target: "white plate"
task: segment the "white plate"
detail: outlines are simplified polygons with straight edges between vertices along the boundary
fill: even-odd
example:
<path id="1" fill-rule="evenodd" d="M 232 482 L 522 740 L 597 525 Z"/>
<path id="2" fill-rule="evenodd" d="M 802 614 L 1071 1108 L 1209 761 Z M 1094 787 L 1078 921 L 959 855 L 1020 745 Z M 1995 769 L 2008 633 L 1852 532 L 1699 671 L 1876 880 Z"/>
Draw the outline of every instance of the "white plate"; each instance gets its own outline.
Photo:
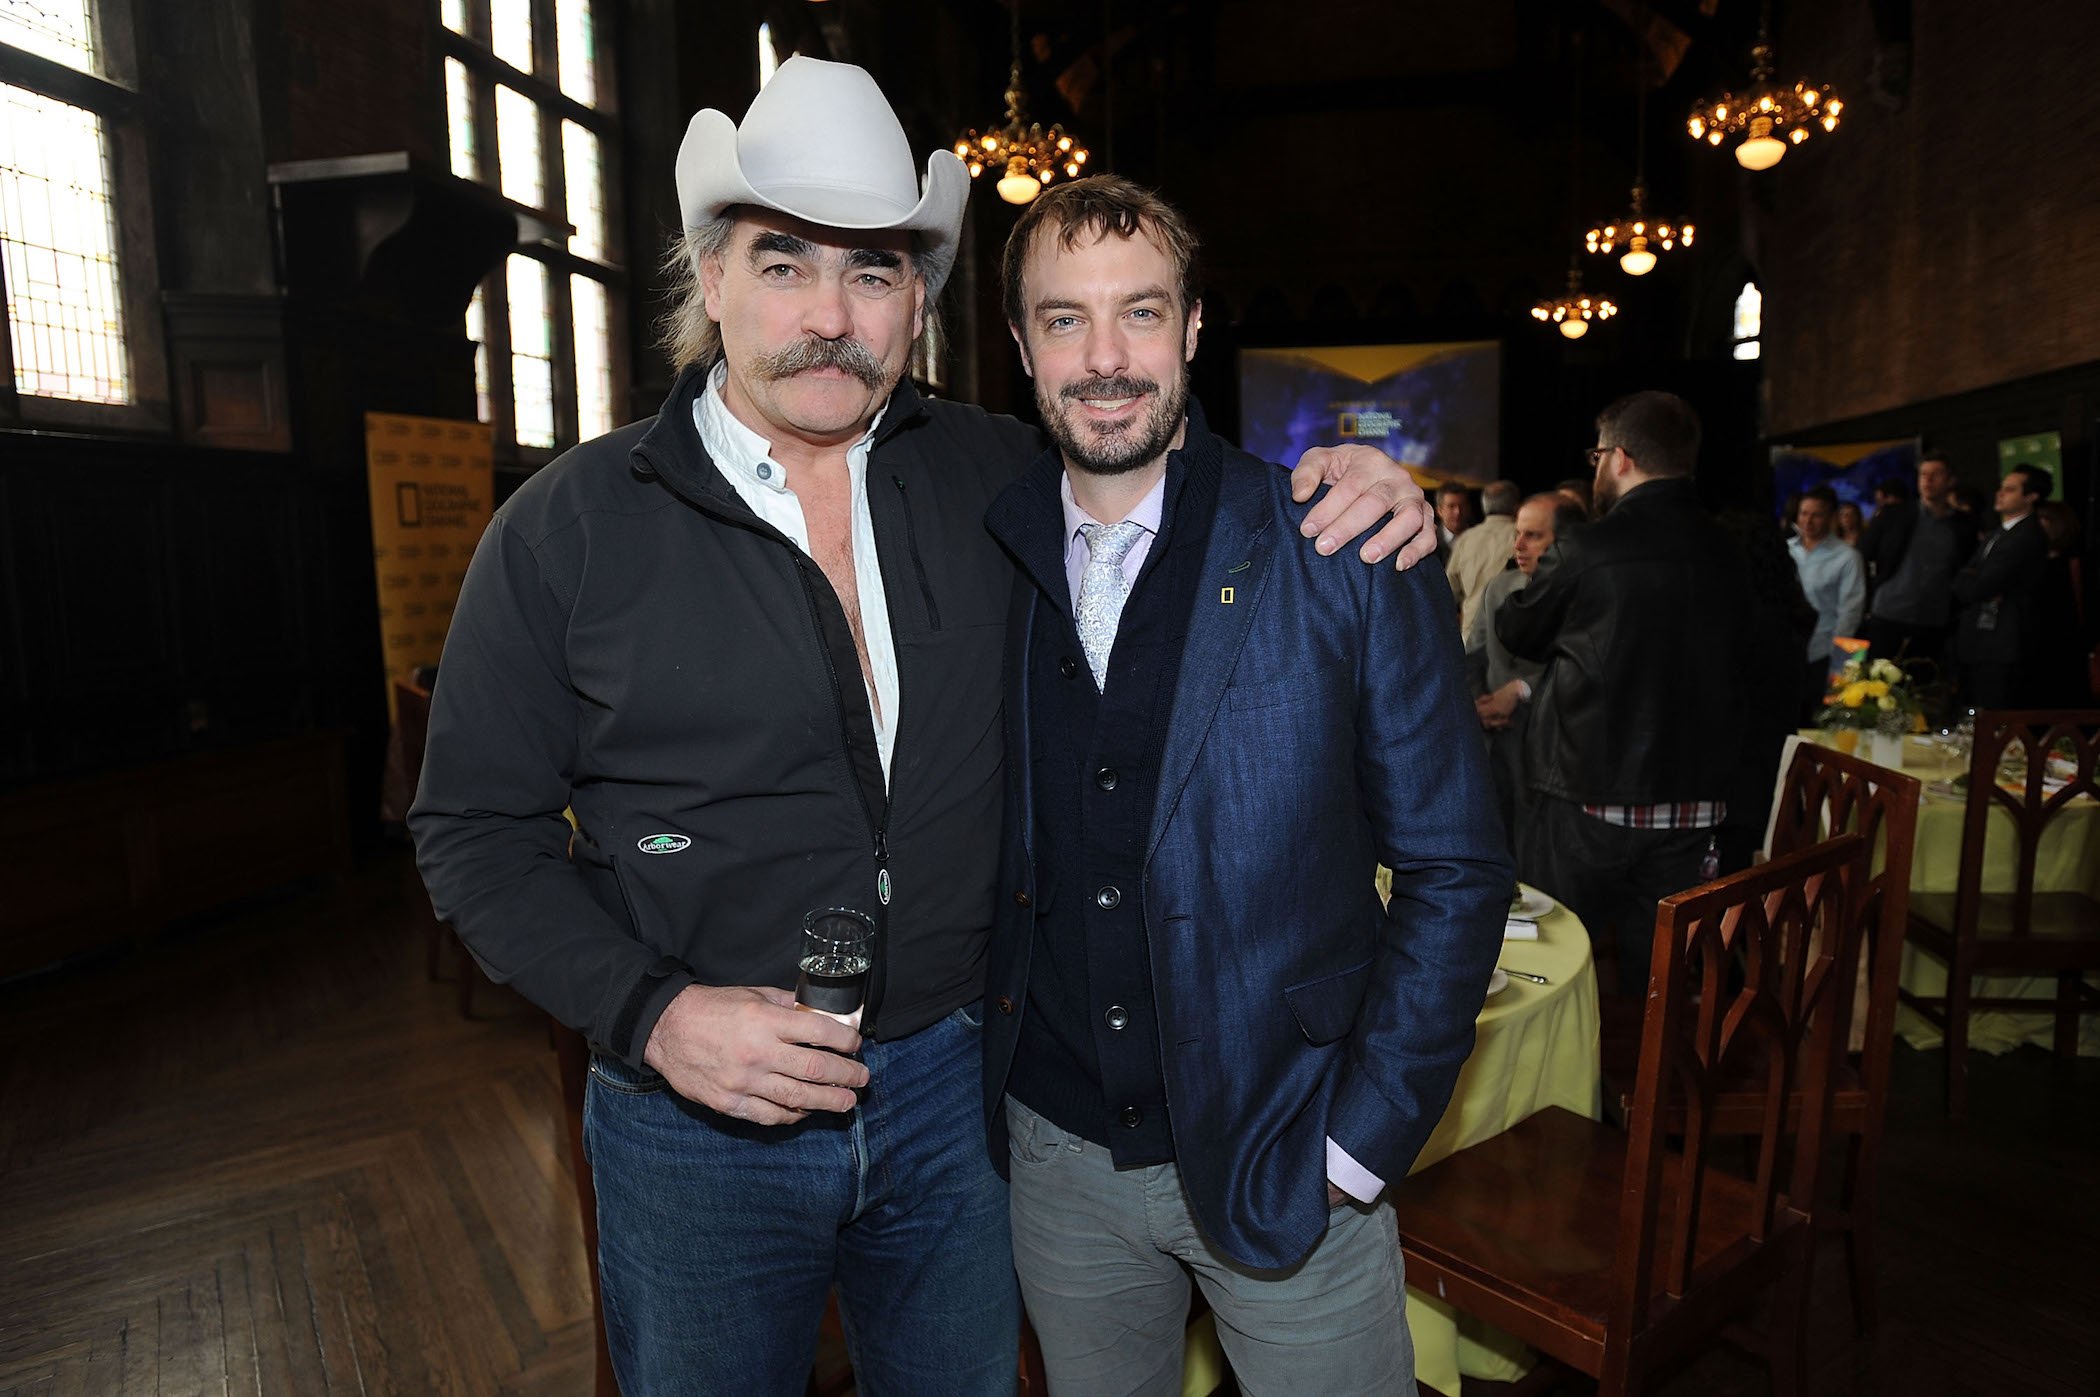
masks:
<path id="1" fill-rule="evenodd" d="M 1491 998 L 1496 994 L 1507 988 L 1510 983 L 1510 977 L 1499 967 L 1492 971 L 1487 990 L 1487 996 Z"/>
<path id="2" fill-rule="evenodd" d="M 1550 896 L 1535 888 L 1519 884 L 1520 898 L 1512 903 L 1509 915 L 1536 920 L 1555 910 L 1558 904 Z"/>

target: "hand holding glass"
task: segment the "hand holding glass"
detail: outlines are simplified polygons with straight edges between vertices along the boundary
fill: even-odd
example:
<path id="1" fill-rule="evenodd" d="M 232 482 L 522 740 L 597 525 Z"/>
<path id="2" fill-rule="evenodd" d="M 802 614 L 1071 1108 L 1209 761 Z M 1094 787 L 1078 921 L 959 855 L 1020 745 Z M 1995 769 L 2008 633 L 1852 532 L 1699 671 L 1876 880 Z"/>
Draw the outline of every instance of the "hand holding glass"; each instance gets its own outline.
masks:
<path id="1" fill-rule="evenodd" d="M 875 927 L 868 915 L 848 909 L 826 909 L 806 915 L 796 995 L 796 1007 L 824 1014 L 852 1028 L 859 1029 L 874 948 Z"/>

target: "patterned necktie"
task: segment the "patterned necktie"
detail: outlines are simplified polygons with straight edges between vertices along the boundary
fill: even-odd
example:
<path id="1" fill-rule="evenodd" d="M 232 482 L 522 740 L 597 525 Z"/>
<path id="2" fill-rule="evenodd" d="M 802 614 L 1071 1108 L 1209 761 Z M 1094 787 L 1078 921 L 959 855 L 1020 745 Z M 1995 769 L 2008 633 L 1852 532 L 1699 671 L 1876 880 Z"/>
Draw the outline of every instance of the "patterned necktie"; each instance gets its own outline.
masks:
<path id="1" fill-rule="evenodd" d="M 1084 523 L 1079 527 L 1091 554 L 1084 570 L 1075 615 L 1078 632 L 1098 689 L 1105 689 L 1105 671 L 1131 584 L 1122 571 L 1125 559 L 1144 531 L 1142 524 L 1127 520 L 1114 525 Z"/>

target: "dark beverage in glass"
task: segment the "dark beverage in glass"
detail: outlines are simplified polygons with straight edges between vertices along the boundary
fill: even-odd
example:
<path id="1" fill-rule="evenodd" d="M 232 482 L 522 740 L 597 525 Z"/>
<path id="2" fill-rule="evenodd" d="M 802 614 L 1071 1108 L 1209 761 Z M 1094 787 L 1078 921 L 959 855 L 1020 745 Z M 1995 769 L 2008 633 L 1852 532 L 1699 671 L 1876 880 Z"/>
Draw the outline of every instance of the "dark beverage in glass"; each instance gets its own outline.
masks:
<path id="1" fill-rule="evenodd" d="M 875 927 L 869 916 L 849 909 L 827 909 L 806 915 L 796 994 L 797 1007 L 825 1014 L 857 1029 L 865 998 L 868 975 L 872 967 Z"/>

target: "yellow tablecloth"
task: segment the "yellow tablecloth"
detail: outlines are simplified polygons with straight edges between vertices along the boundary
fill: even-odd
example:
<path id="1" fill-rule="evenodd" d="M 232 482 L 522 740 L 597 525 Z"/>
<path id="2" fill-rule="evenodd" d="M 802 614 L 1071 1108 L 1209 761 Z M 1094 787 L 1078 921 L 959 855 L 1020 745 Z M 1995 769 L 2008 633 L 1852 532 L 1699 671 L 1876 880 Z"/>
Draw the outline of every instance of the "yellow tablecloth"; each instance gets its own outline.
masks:
<path id="1" fill-rule="evenodd" d="M 1911 880 L 1912 892 L 1953 893 L 1958 888 L 1965 798 L 1931 787 L 1966 772 L 1966 764 L 1934 740 L 1913 737 L 1904 743 L 1903 770 L 1927 784 L 1921 800 Z M 2043 891 L 2081 891 L 2100 897 L 2100 806 L 2081 799 L 2051 821 L 2037 854 L 2036 887 Z M 2051 1047 L 2054 1029 L 2050 1015 L 1980 1011 L 1970 1016 L 1970 1047 L 1978 1052 L 2001 1053 L 2027 1043 Z M 1985 841 L 1982 883 L 1986 892 L 2010 891 L 2014 880 L 2013 825 L 2009 813 L 1994 808 Z M 1901 974 L 1903 988 L 1917 995 L 1933 996 L 1945 993 L 1949 970 L 1943 959 L 1906 943 Z M 1993 975 L 1977 977 L 1973 993 L 1980 996 L 2053 999 L 2056 991 L 2054 976 Z M 1898 1007 L 1897 1032 L 1911 1047 L 1937 1048 L 1943 1040 L 1939 1029 L 1908 1007 Z M 2081 1018 L 2080 1055 L 2100 1056 L 2100 1015 Z M 1830 734 L 1810 729 L 1801 736 L 1826 743 Z"/>
<path id="2" fill-rule="evenodd" d="M 1573 912 L 1557 907 L 1540 921 L 1539 941 L 1505 941 L 1501 965 L 1547 977 L 1547 986 L 1515 978 L 1488 998 L 1476 1022 L 1476 1040 L 1447 1109 L 1416 1162 L 1417 1170 L 1506 1130 L 1539 1109 L 1552 1104 L 1596 1118 L 1601 1114 L 1598 995 L 1587 931 Z M 1456 1397 L 1462 1375 L 1504 1381 L 1524 1375 L 1534 1359 L 1526 1345 L 1410 1287 L 1405 1298 L 1419 1382 Z M 1224 1371 L 1207 1317 L 1190 1332 L 1184 1391 L 1186 1397 L 1212 1392 Z"/>

